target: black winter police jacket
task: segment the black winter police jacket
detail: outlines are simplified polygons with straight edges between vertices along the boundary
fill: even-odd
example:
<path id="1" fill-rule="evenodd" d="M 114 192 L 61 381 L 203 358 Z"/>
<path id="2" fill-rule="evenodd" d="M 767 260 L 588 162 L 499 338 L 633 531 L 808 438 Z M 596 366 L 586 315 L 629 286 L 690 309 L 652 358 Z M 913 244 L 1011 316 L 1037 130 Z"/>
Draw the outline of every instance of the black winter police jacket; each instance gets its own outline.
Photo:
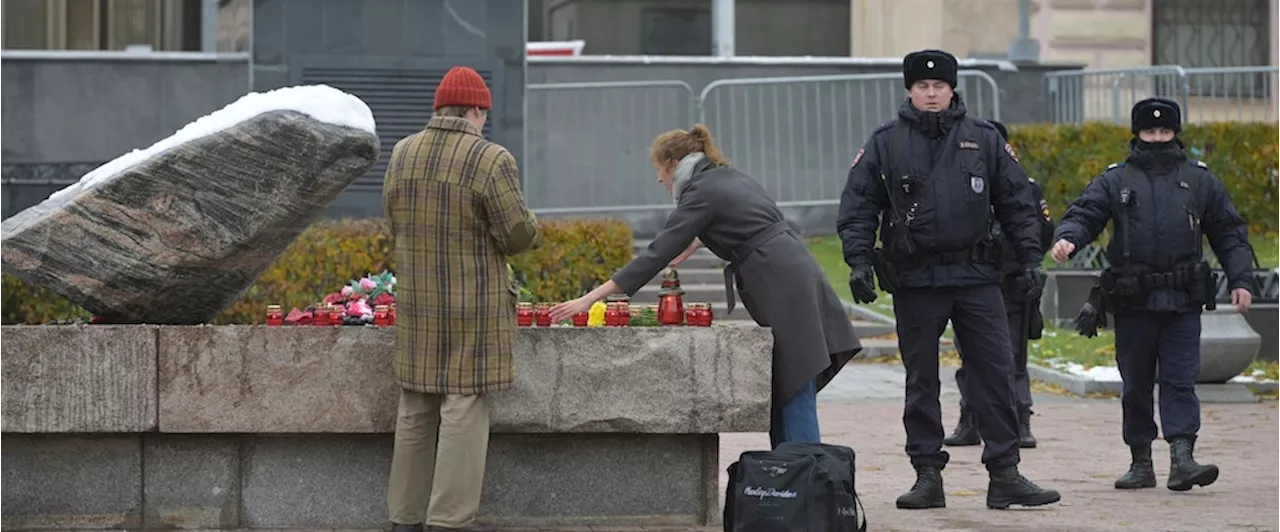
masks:
<path id="1" fill-rule="evenodd" d="M 1037 203 L 1031 197 L 1028 178 L 1012 156 L 1013 151 L 988 121 L 968 117 L 961 97 L 956 94 L 949 109 L 937 113 L 919 112 L 906 100 L 899 109 L 897 120 L 877 129 L 856 156 L 841 197 L 837 226 L 846 262 L 852 267 L 870 265 L 878 229 L 881 241 L 890 249 L 894 240 L 887 229 L 893 216 L 889 195 L 892 191 L 901 212 L 911 210 L 911 220 L 906 223 L 919 256 L 971 249 L 991 234 L 990 223 L 993 214 L 1013 243 L 1017 259 L 1022 265 L 1038 265 L 1043 256 Z M 965 286 L 999 283 L 1003 278 L 1001 263 L 970 262 L 897 268 L 897 285 L 905 289 Z M 910 128 L 898 159 L 892 165 L 891 137 L 898 121 Z M 903 189 L 901 177 L 910 175 L 910 195 Z"/>
<path id="2" fill-rule="evenodd" d="M 1092 242 L 1111 220 L 1116 220 L 1106 257 L 1112 266 L 1143 265 L 1158 271 L 1168 271 L 1181 262 L 1200 260 L 1204 234 L 1223 266 L 1231 288 L 1245 288 L 1256 293 L 1250 270 L 1252 250 L 1247 237 L 1247 225 L 1232 204 L 1222 184 L 1203 163 L 1188 161 L 1181 142 L 1176 139 L 1166 145 L 1144 143 L 1134 138 L 1126 162 L 1114 164 L 1091 182 L 1083 193 L 1066 211 L 1055 233 L 1055 240 L 1064 239 L 1074 244 L 1077 252 Z M 1199 310 L 1190 302 L 1187 291 L 1164 288 L 1150 291 L 1145 306 L 1145 310 L 1187 312 Z M 1129 207 L 1122 206 L 1122 190 L 1129 188 Z M 1124 257 L 1124 240 L 1128 240 L 1129 260 Z M 1124 175 L 1130 165 L 1134 171 L 1126 183 Z M 1128 235 L 1119 218 L 1126 215 Z"/>

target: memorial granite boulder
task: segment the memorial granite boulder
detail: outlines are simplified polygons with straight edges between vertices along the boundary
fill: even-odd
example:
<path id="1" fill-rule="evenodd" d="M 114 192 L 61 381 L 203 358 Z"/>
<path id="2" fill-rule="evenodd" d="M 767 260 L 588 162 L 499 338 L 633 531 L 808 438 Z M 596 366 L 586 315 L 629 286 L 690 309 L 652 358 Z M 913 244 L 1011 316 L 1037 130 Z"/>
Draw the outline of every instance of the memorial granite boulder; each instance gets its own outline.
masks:
<path id="1" fill-rule="evenodd" d="M 235 300 L 346 187 L 375 164 L 380 147 L 371 110 L 361 99 L 328 86 L 297 86 L 248 95 L 188 125 L 144 150 L 136 150 L 94 169 L 81 180 L 3 222 L 3 271 L 31 284 L 45 287 L 67 298 L 110 323 L 196 324 L 211 320 Z"/>

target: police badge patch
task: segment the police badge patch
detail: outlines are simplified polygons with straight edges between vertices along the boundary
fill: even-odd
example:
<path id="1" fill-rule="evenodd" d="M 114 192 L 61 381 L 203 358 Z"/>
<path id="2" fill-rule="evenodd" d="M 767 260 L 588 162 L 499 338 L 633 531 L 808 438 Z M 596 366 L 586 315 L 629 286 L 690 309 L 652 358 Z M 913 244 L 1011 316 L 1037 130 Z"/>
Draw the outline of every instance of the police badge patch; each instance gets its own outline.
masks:
<path id="1" fill-rule="evenodd" d="M 971 187 L 973 191 L 978 194 L 982 194 L 985 189 L 985 181 L 983 177 L 977 176 L 971 176 Z"/>
<path id="2" fill-rule="evenodd" d="M 1011 144 L 1006 142 L 1005 147 L 1004 145 L 1005 150 L 1014 161 L 1020 163 L 1017 156 L 1015 151 L 1011 145 Z"/>
<path id="3" fill-rule="evenodd" d="M 1042 199 L 1041 198 L 1040 203 L 1041 213 L 1044 220 L 1047 221 L 1051 221 L 1051 217 L 1049 207 L 1046 200 Z"/>
<path id="4" fill-rule="evenodd" d="M 854 159 L 851 165 L 851 168 L 856 167 L 860 161 L 864 154 L 865 148 L 859 150 Z"/>

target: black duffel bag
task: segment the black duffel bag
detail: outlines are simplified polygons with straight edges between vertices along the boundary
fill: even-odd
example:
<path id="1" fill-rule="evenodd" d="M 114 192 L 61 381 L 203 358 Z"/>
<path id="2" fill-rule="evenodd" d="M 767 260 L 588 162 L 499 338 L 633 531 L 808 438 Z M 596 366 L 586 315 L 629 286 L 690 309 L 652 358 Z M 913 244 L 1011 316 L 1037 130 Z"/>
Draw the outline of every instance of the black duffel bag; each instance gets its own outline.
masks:
<path id="1" fill-rule="evenodd" d="M 855 453 L 850 447 L 835 445 L 807 443 L 784 443 L 772 451 L 747 451 L 728 469 L 729 481 L 726 490 L 724 514 L 724 532 L 866 532 L 866 520 L 854 483 Z"/>

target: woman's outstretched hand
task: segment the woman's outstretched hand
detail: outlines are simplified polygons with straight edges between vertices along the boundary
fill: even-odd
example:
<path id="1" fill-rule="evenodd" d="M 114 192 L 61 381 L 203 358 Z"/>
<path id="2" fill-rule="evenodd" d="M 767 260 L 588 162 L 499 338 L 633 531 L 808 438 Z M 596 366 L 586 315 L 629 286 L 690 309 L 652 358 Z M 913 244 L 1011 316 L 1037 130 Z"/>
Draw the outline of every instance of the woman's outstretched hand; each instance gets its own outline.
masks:
<path id="1" fill-rule="evenodd" d="M 674 267 L 679 265 L 696 252 L 698 248 L 702 246 L 702 244 L 699 238 L 694 238 L 688 247 L 678 256 L 667 265 L 670 267 Z"/>
<path id="2" fill-rule="evenodd" d="M 550 313 L 551 323 L 557 323 L 569 319 L 576 314 L 588 312 L 590 308 L 595 301 L 588 296 L 584 296 L 573 300 L 557 304 L 551 308 Z"/>

